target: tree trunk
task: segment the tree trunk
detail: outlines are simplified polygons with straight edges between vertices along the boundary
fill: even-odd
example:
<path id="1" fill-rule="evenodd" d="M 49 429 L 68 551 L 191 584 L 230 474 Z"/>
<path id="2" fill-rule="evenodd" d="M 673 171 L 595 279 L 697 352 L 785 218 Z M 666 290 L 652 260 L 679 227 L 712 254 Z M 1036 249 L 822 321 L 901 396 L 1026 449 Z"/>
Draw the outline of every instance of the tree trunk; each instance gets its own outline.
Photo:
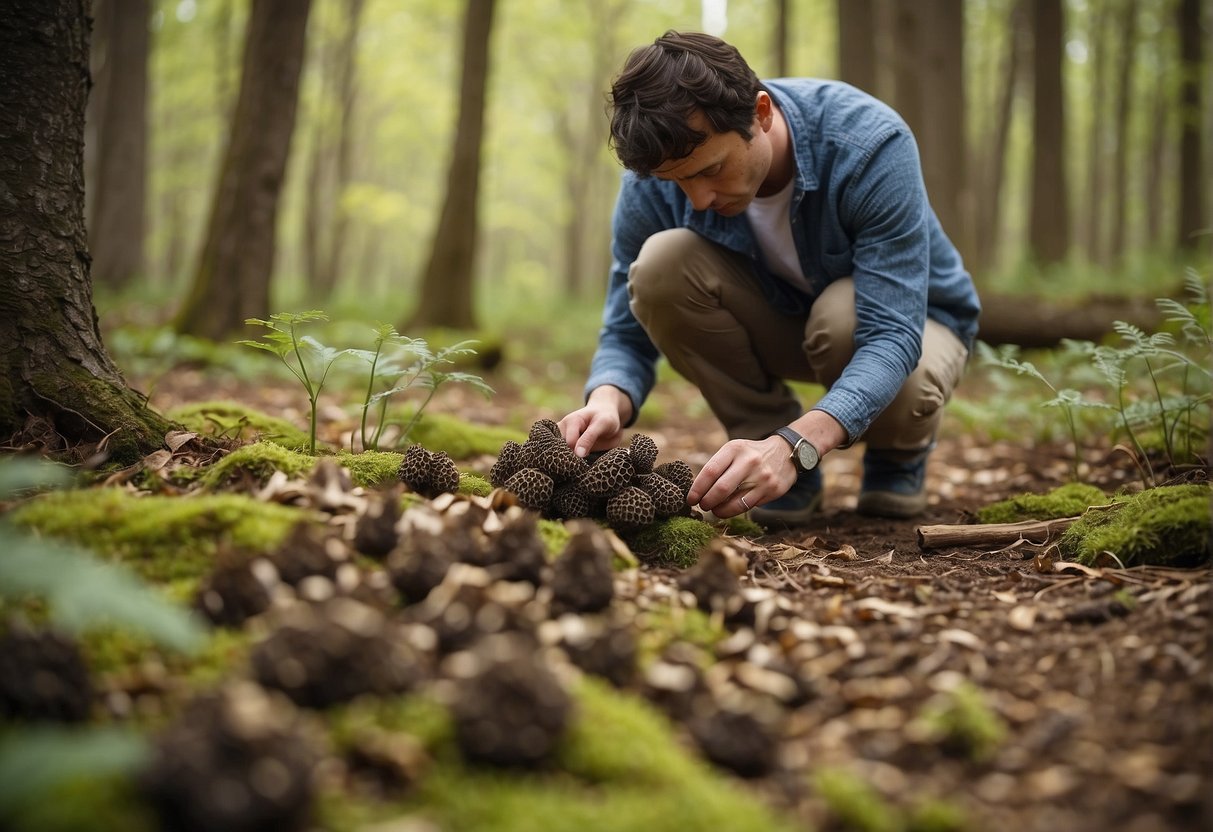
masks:
<path id="1" fill-rule="evenodd" d="M 1202 36 L 1202 0 L 1180 0 L 1178 11 L 1181 60 L 1181 86 L 1180 101 L 1181 127 L 1179 173 L 1180 192 L 1177 246 L 1181 249 L 1191 251 L 1209 246 L 1205 216 L 1204 191 L 1207 187 L 1202 156 L 1201 119 L 1203 111 L 1201 81 L 1204 57 L 1204 40 Z"/>
<path id="2" fill-rule="evenodd" d="M 1033 156 L 1029 230 L 1029 250 L 1034 260 L 1041 264 L 1059 263 L 1066 258 L 1070 241 L 1067 191 L 1064 158 L 1064 105 L 1062 77 L 1063 36 L 1064 24 L 1061 0 L 1032 0 L 1034 44 L 1034 83 Z"/>
<path id="3" fill-rule="evenodd" d="M 0 212 L 0 401 L 0 434 L 8 445 L 72 451 L 87 455 L 102 447 L 117 461 L 131 461 L 160 446 L 170 425 L 129 388 L 103 347 L 93 303 L 84 213 L 83 145 L 85 108 L 89 78 L 87 6 L 85 0 L 5 0 L 0 40 L 0 182 L 4 183 L 4 210 Z"/>
<path id="4" fill-rule="evenodd" d="M 331 216 L 327 250 L 316 287 L 319 291 L 318 297 L 327 299 L 333 293 L 340 275 L 345 253 L 349 216 L 343 202 L 344 192 L 352 177 L 352 146 L 354 111 L 356 100 L 356 48 L 359 28 L 365 0 L 346 0 L 346 28 L 337 53 L 339 115 Z"/>
<path id="5" fill-rule="evenodd" d="M 1121 20 L 1121 40 L 1120 73 L 1117 81 L 1115 131 L 1116 142 L 1113 167 L 1115 178 L 1113 206 L 1113 225 L 1109 243 L 1109 253 L 1113 262 L 1120 262 L 1131 247 L 1126 242 L 1126 218 L 1128 210 L 1128 196 L 1129 176 L 1128 147 L 1130 139 L 1133 77 L 1131 71 L 1136 62 L 1137 36 L 1137 0 L 1125 0 Z"/>
<path id="6" fill-rule="evenodd" d="M 148 63 L 150 10 L 148 0 L 103 0 L 95 6 L 95 33 L 92 63 L 96 69 L 88 112 L 88 138 L 93 144 L 91 165 L 87 169 L 88 223 L 93 279 L 99 284 L 119 289 L 143 273 L 145 228 Z"/>
<path id="7" fill-rule="evenodd" d="M 1063 339 L 1093 341 L 1098 342 L 1113 331 L 1114 322 L 1123 321 L 1148 331 L 1155 331 L 1163 322 L 1153 298 L 1088 298 L 1079 306 L 1057 304 L 1038 297 L 1022 296 L 1002 296 L 983 293 L 978 338 L 990 344 L 1015 344 L 1023 348 L 1051 348 L 1059 345 Z"/>
<path id="8" fill-rule="evenodd" d="M 277 210 L 293 131 L 310 0 L 254 0 L 250 12 L 239 93 L 226 152 L 220 170 L 203 248 L 188 297 L 176 320 L 180 332 L 216 340 L 228 338 L 242 332 L 249 317 L 266 317 L 270 311 L 269 292 L 274 259 Z"/>
<path id="9" fill-rule="evenodd" d="M 1104 219 L 1106 211 L 1104 166 L 1106 137 L 1108 130 L 1105 120 L 1106 76 L 1106 56 L 1110 47 L 1107 40 L 1108 3 L 1097 3 L 1088 15 L 1091 22 L 1088 51 L 1092 59 L 1091 115 L 1087 144 L 1086 200 L 1081 213 L 1085 218 L 1083 243 L 1089 262 L 1100 263 L 1105 261 Z"/>
<path id="10" fill-rule="evenodd" d="M 773 31 L 774 74 L 778 77 L 787 77 L 789 73 L 789 52 L 788 48 L 789 34 L 790 0 L 775 0 L 775 17 Z"/>
<path id="11" fill-rule="evenodd" d="M 1166 68 L 1161 45 L 1156 45 L 1156 68 L 1152 112 L 1150 118 L 1150 132 L 1146 184 L 1146 246 L 1152 252 L 1163 252 L 1170 241 L 1164 237 L 1166 211 L 1163 193 L 1163 184 L 1168 172 L 1168 115 L 1170 99 Z"/>
<path id="12" fill-rule="evenodd" d="M 1007 151 L 1014 108 L 1015 96 L 1020 74 L 1020 55 L 1022 48 L 1024 21 L 1024 0 L 1013 0 L 1008 23 L 1008 44 L 1003 69 L 999 74 L 1002 85 L 998 94 L 998 104 L 984 165 L 984 184 L 976 199 L 977 226 L 975 230 L 976 268 L 982 270 L 991 269 L 997 258 L 1002 219 L 1002 193 L 1007 162 Z"/>
<path id="13" fill-rule="evenodd" d="M 837 0 L 836 7 L 838 22 L 839 62 L 839 75 L 840 79 L 873 95 L 877 95 L 876 18 L 873 0 Z"/>
<path id="14" fill-rule="evenodd" d="M 916 136 L 924 178 L 931 204 L 943 227 L 963 254 L 972 252 L 965 209 L 965 132 L 963 70 L 963 0 L 918 0 L 897 5 L 895 35 L 897 69 L 894 105 Z"/>
<path id="15" fill-rule="evenodd" d="M 485 105 L 489 66 L 489 44 L 495 0 L 468 0 L 464 29 L 463 64 L 460 88 L 460 106 L 453 153 L 448 172 L 445 201 L 422 280 L 418 307 L 402 331 L 435 326 L 466 329 L 475 328 L 473 287 L 478 224 L 478 198 Z"/>

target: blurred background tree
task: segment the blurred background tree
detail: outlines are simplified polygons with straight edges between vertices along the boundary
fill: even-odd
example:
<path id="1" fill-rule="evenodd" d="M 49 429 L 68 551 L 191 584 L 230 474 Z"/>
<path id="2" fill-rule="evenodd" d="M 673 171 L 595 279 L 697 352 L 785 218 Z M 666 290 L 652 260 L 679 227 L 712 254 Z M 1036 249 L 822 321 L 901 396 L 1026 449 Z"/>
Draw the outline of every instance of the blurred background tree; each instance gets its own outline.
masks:
<path id="1" fill-rule="evenodd" d="M 1210 190 L 1203 179 L 1213 138 L 1208 89 L 1213 80 L 1205 45 L 1213 28 L 1208 0 L 731 0 L 607 0 L 583 5 L 540 0 L 508 4 L 375 0 L 314 0 L 270 260 L 242 248 L 243 276 L 219 292 L 256 298 L 241 312 L 263 317 L 272 309 L 317 306 L 391 320 L 499 327 L 508 309 L 557 314 L 597 304 L 609 265 L 609 223 L 619 171 L 608 150 L 604 92 L 630 50 L 669 29 L 704 29 L 706 12 L 765 78 L 781 74 L 844 78 L 897 106 L 916 131 L 934 205 L 988 297 L 1026 296 L 983 324 L 983 335 L 1028 341 L 1043 330 L 1083 338 L 1180 285 L 1183 265 L 1208 266 Z M 138 315 L 164 318 L 192 305 L 189 284 L 200 273 L 214 181 L 218 181 L 241 86 L 241 47 L 250 24 L 251 0 L 149 0 L 146 217 L 141 244 L 123 230 L 120 251 L 145 255 L 118 273 L 137 274 Z M 91 239 L 98 261 L 120 233 L 103 231 L 104 162 L 119 151 L 99 116 L 88 138 Z M 469 157 L 472 91 L 465 91 L 468 21 L 484 30 L 482 131 Z M 104 0 L 96 7 L 96 33 L 111 71 L 113 35 Z M 232 222 L 251 226 L 254 204 L 234 204 Z M 235 320 L 212 295 L 206 314 Z M 451 305 L 439 296 L 459 291 L 458 312 L 435 312 Z M 478 186 L 470 192 L 471 158 L 479 160 Z M 104 278 L 103 295 L 130 278 Z M 1052 307 L 1056 299 L 1083 299 L 1081 306 Z"/>

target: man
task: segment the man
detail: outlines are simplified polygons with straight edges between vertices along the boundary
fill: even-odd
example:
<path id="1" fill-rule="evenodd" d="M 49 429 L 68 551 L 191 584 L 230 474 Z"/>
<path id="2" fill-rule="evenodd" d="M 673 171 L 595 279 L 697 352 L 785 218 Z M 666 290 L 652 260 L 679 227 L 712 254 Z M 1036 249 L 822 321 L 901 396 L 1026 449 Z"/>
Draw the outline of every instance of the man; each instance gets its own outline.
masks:
<path id="1" fill-rule="evenodd" d="M 759 80 L 735 48 L 711 35 L 670 32 L 632 53 L 611 91 L 611 137 L 614 150 L 626 168 L 613 219 L 612 268 L 599 343 L 586 387 L 586 404 L 559 422 L 564 438 L 580 456 L 618 444 L 653 385 L 659 350 L 677 371 L 697 386 L 730 438 L 695 478 L 687 500 L 724 518 L 744 513 L 767 526 L 793 526 L 810 522 L 821 503 L 820 457 L 863 439 L 866 444 L 859 512 L 906 518 L 926 509 L 925 471 L 944 405 L 962 374 L 976 331 L 979 304 L 973 283 L 927 202 L 915 140 L 902 120 L 882 103 L 846 84 L 808 79 Z M 828 390 L 806 413 L 785 381 L 817 381 Z"/>

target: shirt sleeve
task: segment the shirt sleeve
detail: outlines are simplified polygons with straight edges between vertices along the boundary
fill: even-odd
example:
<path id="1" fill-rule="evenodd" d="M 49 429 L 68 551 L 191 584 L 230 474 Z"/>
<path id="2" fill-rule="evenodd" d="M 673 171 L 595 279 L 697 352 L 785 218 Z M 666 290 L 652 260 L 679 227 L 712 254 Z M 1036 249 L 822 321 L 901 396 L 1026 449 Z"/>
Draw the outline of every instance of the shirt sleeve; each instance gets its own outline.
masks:
<path id="1" fill-rule="evenodd" d="M 653 234 L 674 226 L 672 207 L 665 204 L 650 182 L 640 180 L 628 171 L 624 177 L 613 215 L 612 262 L 604 306 L 603 323 L 584 393 L 587 398 L 592 390 L 603 385 L 613 385 L 629 396 L 633 406 L 633 413 L 630 424 L 635 421 L 641 407 L 654 386 L 659 352 L 632 313 L 629 305 L 628 274 L 644 243 Z"/>
<path id="2" fill-rule="evenodd" d="M 892 131 L 854 170 L 848 181 L 840 184 L 840 215 L 852 239 L 852 272 L 855 290 L 856 325 L 853 357 L 838 380 L 815 406 L 835 417 L 848 432 L 848 442 L 857 441 L 896 395 L 919 361 L 926 318 L 930 266 L 929 209 L 916 143 L 907 128 Z"/>

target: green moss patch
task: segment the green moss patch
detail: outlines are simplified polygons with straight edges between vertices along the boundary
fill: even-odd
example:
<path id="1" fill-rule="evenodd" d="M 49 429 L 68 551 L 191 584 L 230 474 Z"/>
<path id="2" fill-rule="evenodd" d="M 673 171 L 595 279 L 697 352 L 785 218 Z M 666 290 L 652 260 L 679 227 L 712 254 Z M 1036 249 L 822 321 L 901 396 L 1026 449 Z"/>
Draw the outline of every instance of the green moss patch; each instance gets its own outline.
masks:
<path id="1" fill-rule="evenodd" d="M 811 779 L 814 790 L 825 803 L 833 822 L 830 827 L 858 832 L 959 832 L 970 827 L 967 817 L 958 806 L 943 800 L 928 798 L 907 809 L 900 808 L 890 803 L 874 788 L 858 775 L 840 768 L 822 768 L 814 772 Z"/>
<path id="2" fill-rule="evenodd" d="M 303 452 L 309 448 L 309 434 L 285 420 L 232 401 L 211 401 L 185 405 L 169 411 L 166 416 L 170 419 L 201 435 L 213 436 L 242 442 L 263 441 L 274 443 L 291 450 Z"/>
<path id="3" fill-rule="evenodd" d="M 418 443 L 432 451 L 445 451 L 455 460 L 467 459 L 479 455 L 497 455 L 507 440 L 522 443 L 527 439 L 525 432 L 507 428 L 470 423 L 452 416 L 426 410 L 407 438 L 409 442 Z"/>
<path id="4" fill-rule="evenodd" d="M 350 471 L 352 483 L 369 489 L 399 482 L 398 472 L 403 458 L 401 453 L 374 451 L 366 451 L 355 454 L 343 451 L 337 455 L 337 462 Z"/>
<path id="5" fill-rule="evenodd" d="M 563 522 L 544 519 L 539 519 L 538 524 L 538 530 L 541 538 L 544 542 L 549 560 L 556 558 L 564 549 L 571 538 L 571 534 Z"/>
<path id="6" fill-rule="evenodd" d="M 388 727 L 418 736 L 434 760 L 404 802 L 373 807 L 331 800 L 322 808 L 322 824 L 329 828 L 352 828 L 410 810 L 436 822 L 440 828 L 480 832 L 528 832 L 539 829 L 577 829 L 583 832 L 680 832 L 687 829 L 780 830 L 794 827 L 731 779 L 687 752 L 676 739 L 668 722 L 645 702 L 586 678 L 576 688 L 577 713 L 568 735 L 549 770 L 537 772 L 506 771 L 465 765 L 451 742 L 450 724 L 431 707 L 400 706 L 394 713 L 378 713 L 392 722 Z M 359 718 L 347 715 L 338 730 L 345 734 Z M 416 726 L 409 724 L 409 717 L 420 719 Z"/>
<path id="7" fill-rule="evenodd" d="M 648 562 L 687 568 L 696 564 L 699 550 L 718 534 L 710 524 L 688 517 L 675 517 L 651 525 L 628 537 L 629 546 L 640 557 Z"/>
<path id="8" fill-rule="evenodd" d="M 981 523 L 1008 523 L 1029 520 L 1044 520 L 1077 516 L 1086 511 L 1089 506 L 1107 504 L 1108 497 L 1097 487 L 1081 483 L 1070 483 L 1059 487 L 1043 495 L 1027 493 L 983 507 L 976 516 Z"/>
<path id="9" fill-rule="evenodd" d="M 281 471 L 291 477 L 300 477 L 310 473 L 316 462 L 316 457 L 290 450 L 269 442 L 258 442 L 240 448 L 227 455 L 211 466 L 200 479 L 204 487 L 217 488 L 233 480 L 246 476 L 263 483 L 269 479 L 275 471 Z"/>
<path id="10" fill-rule="evenodd" d="M 1125 566 L 1147 565 L 1194 566 L 1209 560 L 1211 487 L 1197 484 L 1152 488 L 1126 499 L 1116 508 L 1089 512 L 1068 528 L 1059 541 L 1059 548 L 1063 556 L 1089 565 L 1095 563 L 1103 552 L 1110 552 Z"/>
<path id="11" fill-rule="evenodd" d="M 13 511 L 9 516 L 15 524 L 85 546 L 103 558 L 127 563 L 146 579 L 160 584 L 174 583 L 176 594 L 189 594 L 196 580 L 209 572 L 219 545 L 260 552 L 275 547 L 294 524 L 307 515 L 295 508 L 260 502 L 240 495 L 207 495 L 192 497 L 138 496 L 113 488 L 48 493 Z"/>
<path id="12" fill-rule="evenodd" d="M 743 514 L 728 518 L 724 523 L 724 527 L 728 534 L 736 536 L 741 536 L 749 538 L 760 537 L 766 534 L 766 530 L 747 515 Z"/>
<path id="13" fill-rule="evenodd" d="M 460 477 L 459 492 L 468 495 L 484 497 L 488 496 L 492 492 L 493 487 L 489 481 L 484 477 L 478 474 L 473 473 L 461 472 Z"/>
<path id="14" fill-rule="evenodd" d="M 978 687 L 966 682 L 949 692 L 940 694 L 928 701 L 919 715 L 916 727 L 922 736 L 952 752 L 980 762 L 990 759 L 1006 738 L 1007 726 L 988 704 L 984 695 Z"/>

